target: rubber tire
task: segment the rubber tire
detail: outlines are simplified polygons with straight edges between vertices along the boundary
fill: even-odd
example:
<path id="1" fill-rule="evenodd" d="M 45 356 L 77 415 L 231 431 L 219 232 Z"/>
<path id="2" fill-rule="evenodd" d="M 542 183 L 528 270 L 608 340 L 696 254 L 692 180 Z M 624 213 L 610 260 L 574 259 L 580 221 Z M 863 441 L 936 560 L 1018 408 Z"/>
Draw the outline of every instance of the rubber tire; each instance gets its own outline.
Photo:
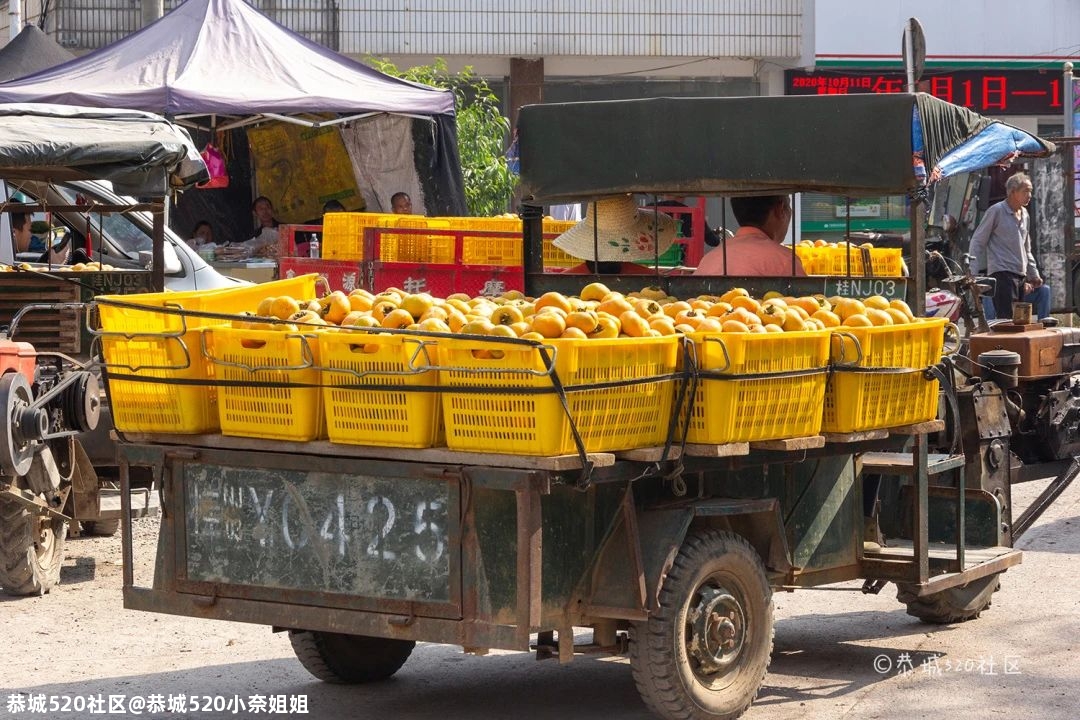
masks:
<path id="1" fill-rule="evenodd" d="M 415 641 L 410 641 L 316 631 L 298 630 L 289 630 L 289 638 L 297 658 L 308 672 L 322 681 L 338 684 L 357 684 L 379 681 L 389 678 L 402 667 L 415 647 Z"/>
<path id="2" fill-rule="evenodd" d="M 707 531 L 687 537 L 663 583 L 660 593 L 658 610 L 646 621 L 632 624 L 629 635 L 629 656 L 635 682 L 643 701 L 653 713 L 668 720 L 724 720 L 740 716 L 749 708 L 763 684 L 772 652 L 774 627 L 772 594 L 761 558 L 744 538 L 727 532 Z M 718 573 L 742 596 L 749 631 L 737 665 L 732 671 L 728 685 L 721 691 L 709 690 L 695 678 L 687 654 L 684 629 L 687 610 L 693 600 L 692 595 L 705 579 Z"/>
<path id="3" fill-rule="evenodd" d="M 66 521 L 57 517 L 47 521 L 44 542 L 39 544 L 36 531 L 39 525 L 38 516 L 16 501 L 8 499 L 0 499 L 0 588 L 5 594 L 17 596 L 43 595 L 59 584 L 64 544 L 67 533 Z"/>
<path id="4" fill-rule="evenodd" d="M 1000 573 L 974 580 L 963 586 L 950 588 L 934 594 L 920 598 L 916 594 L 914 586 L 898 583 L 897 600 L 907 605 L 907 613 L 927 623 L 936 624 L 950 624 L 963 622 L 978 618 L 983 611 L 990 607 L 992 595 L 1000 588 Z"/>
<path id="5" fill-rule="evenodd" d="M 118 532 L 120 525 L 120 519 L 116 518 L 109 520 L 87 521 L 81 521 L 83 534 L 87 535 L 103 537 L 109 537 L 113 536 Z"/>

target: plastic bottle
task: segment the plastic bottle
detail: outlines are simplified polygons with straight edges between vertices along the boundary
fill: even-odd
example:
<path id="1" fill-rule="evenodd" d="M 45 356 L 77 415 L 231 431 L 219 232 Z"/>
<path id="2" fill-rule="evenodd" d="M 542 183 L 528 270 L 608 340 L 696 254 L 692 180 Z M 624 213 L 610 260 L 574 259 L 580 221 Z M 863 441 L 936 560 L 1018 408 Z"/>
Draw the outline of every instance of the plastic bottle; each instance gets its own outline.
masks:
<path id="1" fill-rule="evenodd" d="M 309 246 L 309 258 L 320 258 L 320 243 L 318 235 L 313 233 L 310 237 Z"/>

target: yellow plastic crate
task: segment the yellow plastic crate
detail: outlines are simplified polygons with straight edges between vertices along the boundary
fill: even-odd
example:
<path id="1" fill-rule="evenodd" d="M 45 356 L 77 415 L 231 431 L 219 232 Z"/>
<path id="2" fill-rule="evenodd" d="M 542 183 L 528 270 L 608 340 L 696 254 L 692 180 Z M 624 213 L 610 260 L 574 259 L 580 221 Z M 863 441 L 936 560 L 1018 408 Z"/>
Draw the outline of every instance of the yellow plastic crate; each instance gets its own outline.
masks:
<path id="1" fill-rule="evenodd" d="M 543 262 L 545 267 L 568 268 L 579 265 L 582 261 L 567 253 L 553 244 L 553 240 L 578 223 L 574 221 L 543 220 Z"/>
<path id="2" fill-rule="evenodd" d="M 851 367 L 911 369 L 903 373 L 878 373 L 839 369 L 831 375 L 827 387 L 824 405 L 823 430 L 829 432 L 852 432 L 901 426 L 935 419 L 938 409 L 939 382 L 935 379 L 926 379 L 923 370 L 941 360 L 947 318 L 928 318 L 911 324 L 862 328 L 843 328 L 832 338 L 832 363 Z"/>
<path id="3" fill-rule="evenodd" d="M 169 383 L 170 380 L 212 380 L 216 375 L 202 353 L 202 328 L 224 325 L 227 320 L 160 312 L 164 308 L 176 308 L 190 311 L 232 314 L 255 310 L 260 300 L 267 296 L 290 295 L 297 298 L 314 298 L 318 275 L 311 274 L 269 283 L 208 291 L 101 296 L 96 299 L 102 356 L 110 376 L 108 387 L 111 410 L 116 427 L 121 431 L 189 434 L 218 431 L 217 387 Z M 123 379 L 116 375 L 130 375 L 142 378 L 159 379 L 163 382 Z"/>
<path id="4" fill-rule="evenodd" d="M 455 237 L 450 234 L 442 234 L 435 232 L 430 234 L 420 233 L 395 234 L 383 232 L 379 237 L 379 259 L 384 262 L 406 262 L 432 264 L 454 264 Z M 451 225 L 448 220 L 441 218 L 429 218 L 418 216 L 391 215 L 384 218 L 377 223 L 378 228 L 430 229 L 435 231 L 451 229 Z"/>
<path id="5" fill-rule="evenodd" d="M 569 420 L 557 394 L 514 394 L 511 389 L 552 388 L 552 378 L 547 375 L 539 349 L 506 343 L 501 345 L 470 338 L 439 339 L 439 379 L 447 444 L 453 450 L 547 456 L 577 453 Z M 619 338 L 603 340 L 554 339 L 545 343 L 554 350 L 554 368 L 565 388 L 570 412 L 587 451 L 600 452 L 662 445 L 667 439 L 674 393 L 674 380 L 670 379 L 613 388 L 572 391 L 575 385 L 665 376 L 676 370 L 679 337 Z M 456 393 L 453 388 L 487 388 L 490 392 Z M 495 348 L 503 354 L 501 358 L 487 356 Z"/>
<path id="6" fill-rule="evenodd" d="M 439 219 L 447 220 L 452 230 L 465 232 L 462 236 L 462 263 L 469 265 L 485 265 L 518 266 L 523 265 L 523 245 L 522 222 L 519 217 L 446 217 Z M 501 235 L 472 235 L 468 231 L 489 232 L 497 232 Z"/>
<path id="7" fill-rule="evenodd" d="M 818 259 L 815 265 L 818 274 L 837 276 L 847 276 L 901 277 L 903 273 L 902 252 L 899 248 L 882 248 L 864 249 L 852 244 L 849 254 L 847 245 L 838 243 L 838 247 L 825 248 L 829 251 Z M 868 253 L 871 264 L 867 268 L 866 259 Z"/>
<path id="8" fill-rule="evenodd" d="M 326 259 L 349 260 L 364 260 L 364 229 L 371 227 L 379 227 L 381 222 L 398 216 L 387 213 L 327 213 L 323 219 L 323 232 L 321 244 L 321 258 Z"/>
<path id="9" fill-rule="evenodd" d="M 822 416 L 821 409 L 826 387 L 826 373 L 817 374 L 739 379 L 700 378 L 691 409 L 687 429 L 687 442 L 698 444 L 717 444 L 801 437 L 818 434 L 821 428 Z M 727 375 L 781 373 L 823 369 L 829 364 L 830 332 L 823 330 L 776 334 L 722 333 L 696 333 L 691 335 L 699 369 Z"/>
<path id="10" fill-rule="evenodd" d="M 401 335 L 378 335 L 356 332 L 339 332 L 321 334 L 319 343 L 322 366 L 323 400 L 329 439 L 334 443 L 413 448 L 428 448 L 438 444 L 441 424 L 441 409 L 436 388 L 438 378 L 436 370 L 422 370 L 432 367 L 437 360 L 437 349 L 433 341 Z M 387 388 L 388 384 L 403 388 L 431 388 L 432 392 Z M 384 387 L 367 389 L 362 385 L 378 385 Z M 358 385 L 362 387 L 333 387 L 341 385 Z"/>
<path id="11" fill-rule="evenodd" d="M 219 391 L 218 410 L 222 435 L 280 440 L 307 441 L 326 437 L 319 369 L 319 336 L 270 330 L 247 330 L 221 327 L 205 329 L 208 338 L 209 359 L 218 378 L 239 384 L 220 386 Z M 256 383 L 274 383 L 277 388 Z"/>

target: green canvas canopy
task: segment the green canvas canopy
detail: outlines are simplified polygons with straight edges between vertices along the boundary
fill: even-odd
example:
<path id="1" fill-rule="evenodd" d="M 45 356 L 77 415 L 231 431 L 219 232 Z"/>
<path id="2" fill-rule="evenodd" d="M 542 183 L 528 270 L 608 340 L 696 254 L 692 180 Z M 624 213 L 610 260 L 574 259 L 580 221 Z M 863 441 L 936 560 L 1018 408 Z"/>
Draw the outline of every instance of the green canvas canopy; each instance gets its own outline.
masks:
<path id="1" fill-rule="evenodd" d="M 810 191 L 856 196 L 907 193 L 925 182 L 925 175 L 938 176 L 946 160 L 949 175 L 1019 155 L 1047 155 L 1054 145 L 1016 128 L 922 93 L 918 94 L 705 98 L 665 98 L 525 106 L 519 111 L 518 130 L 523 198 L 536 205 L 575 202 L 618 193 L 652 193 L 724 195 L 773 194 Z M 920 177 L 916 166 L 928 169 Z"/>

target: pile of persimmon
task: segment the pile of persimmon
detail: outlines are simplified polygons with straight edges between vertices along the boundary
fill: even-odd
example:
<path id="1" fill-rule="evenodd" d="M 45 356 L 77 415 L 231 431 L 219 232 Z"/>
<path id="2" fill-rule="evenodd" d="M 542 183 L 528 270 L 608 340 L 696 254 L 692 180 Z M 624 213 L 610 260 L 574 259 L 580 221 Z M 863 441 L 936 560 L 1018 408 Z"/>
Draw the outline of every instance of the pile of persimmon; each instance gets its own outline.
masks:
<path id="1" fill-rule="evenodd" d="M 425 293 L 410 294 L 394 287 L 375 294 L 359 288 L 347 294 L 338 290 L 316 300 L 299 300 L 285 296 L 264 298 L 250 316 L 232 323 L 237 327 L 295 331 L 301 328 L 319 330 L 354 327 L 416 330 L 437 333 L 515 337 L 537 340 L 568 338 L 652 337 L 698 333 L 751 333 L 807 331 L 843 327 L 868 327 L 909 323 L 915 319 L 905 302 L 876 296 L 862 300 L 821 296 L 787 297 L 770 292 L 759 301 L 742 288 L 734 288 L 719 296 L 705 295 L 689 300 L 675 299 L 656 286 L 623 294 L 597 282 L 585 286 L 577 297 L 551 291 L 533 299 L 516 290 L 494 297 L 472 297 L 459 293 L 441 299 Z"/>

